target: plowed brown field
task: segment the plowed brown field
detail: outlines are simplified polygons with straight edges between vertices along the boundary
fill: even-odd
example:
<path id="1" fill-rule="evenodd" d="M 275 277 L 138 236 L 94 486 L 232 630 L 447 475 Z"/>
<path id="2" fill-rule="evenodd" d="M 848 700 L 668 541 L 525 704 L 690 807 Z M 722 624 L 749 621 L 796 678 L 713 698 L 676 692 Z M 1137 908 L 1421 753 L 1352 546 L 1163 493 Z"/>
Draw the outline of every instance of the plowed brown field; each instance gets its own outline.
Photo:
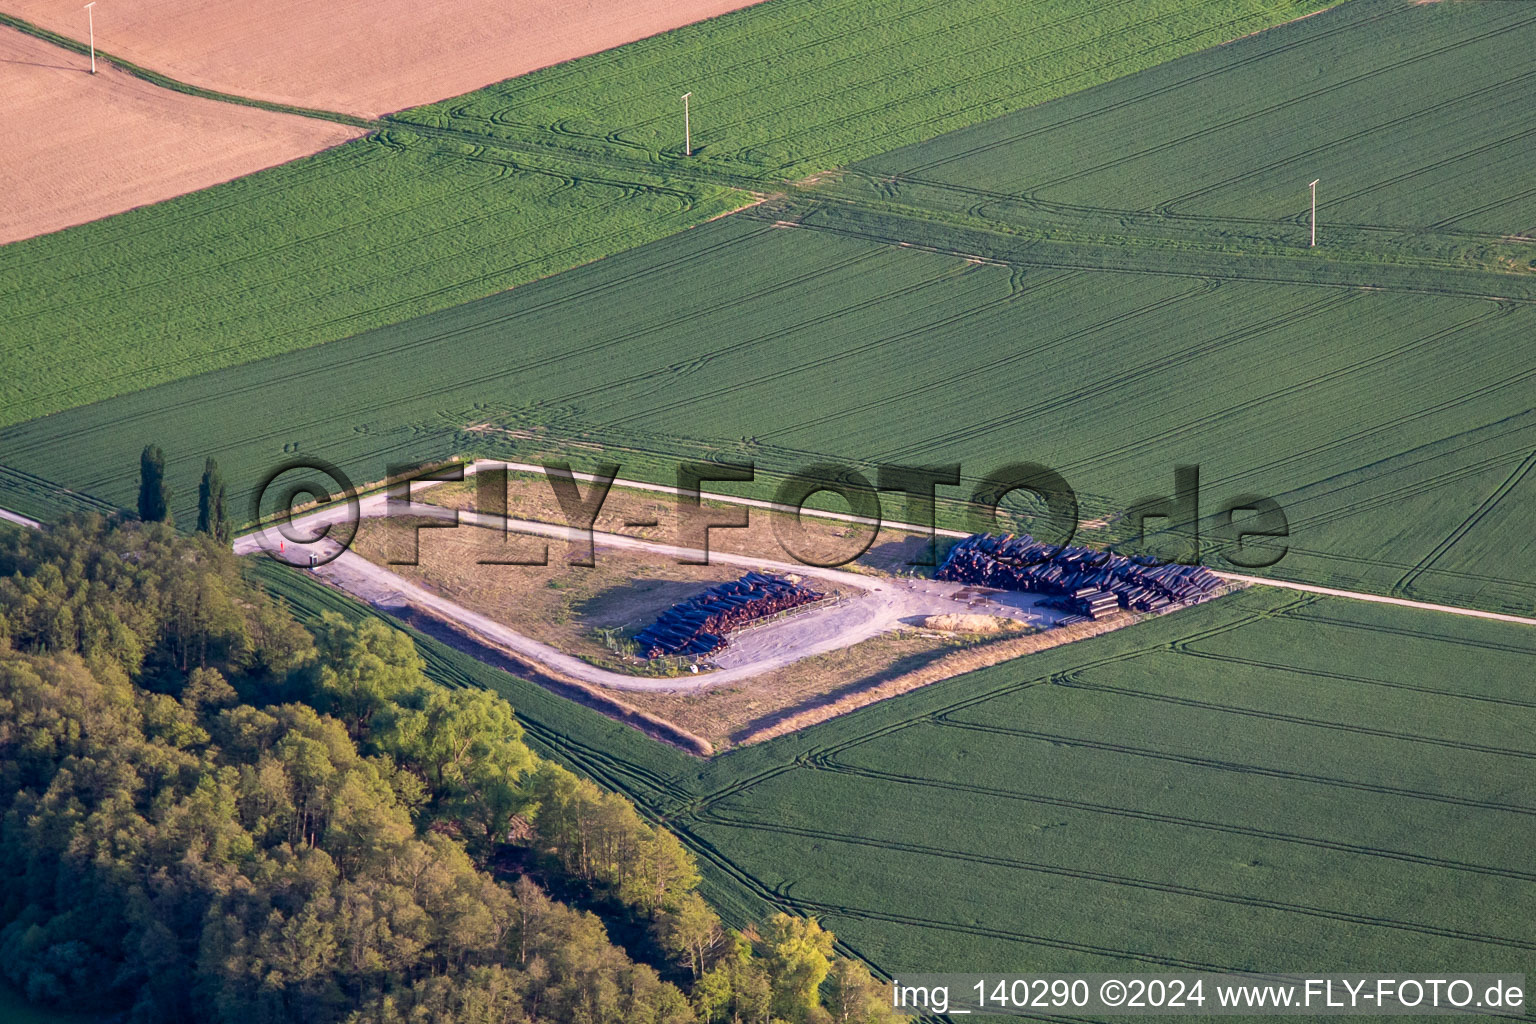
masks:
<path id="1" fill-rule="evenodd" d="M 0 27 L 0 110 L 4 111 L 6 144 L 0 147 L 0 244 L 64 228 L 215 184 L 333 146 L 361 134 L 358 130 L 337 124 L 192 97 L 154 86 L 100 63 L 98 75 L 90 76 L 88 59 L 13 30 Z"/>
<path id="2" fill-rule="evenodd" d="M 265 100 L 372 116 L 461 94 L 529 71 L 593 53 L 751 5 L 755 0 L 460 0 L 431 3 L 402 0 L 267 0 L 255 4 L 204 0 L 103 0 L 95 9 L 96 42 L 103 50 L 197 86 Z M 4 11 L 80 41 L 88 34 L 86 13 L 76 4 L 61 4 L 56 0 L 8 0 Z"/>

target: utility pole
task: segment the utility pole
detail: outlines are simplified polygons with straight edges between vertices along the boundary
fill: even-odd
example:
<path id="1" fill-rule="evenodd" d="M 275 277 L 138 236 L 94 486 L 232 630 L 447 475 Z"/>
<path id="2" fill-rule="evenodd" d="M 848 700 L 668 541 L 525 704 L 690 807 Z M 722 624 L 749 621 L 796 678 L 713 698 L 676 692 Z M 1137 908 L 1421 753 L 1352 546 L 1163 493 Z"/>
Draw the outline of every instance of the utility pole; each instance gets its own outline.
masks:
<path id="1" fill-rule="evenodd" d="M 689 100 L 692 92 L 683 94 L 682 99 L 684 105 L 685 121 L 685 156 L 691 156 L 691 130 L 689 108 Z"/>
<path id="2" fill-rule="evenodd" d="M 94 28 L 93 13 L 92 9 L 96 0 L 92 0 L 84 6 L 88 13 L 88 18 L 90 26 L 90 43 L 91 75 L 96 74 L 96 62 L 94 48 Z"/>
<path id="3" fill-rule="evenodd" d="M 1321 179 L 1315 179 L 1310 183 L 1311 193 L 1311 247 L 1316 247 L 1316 230 L 1317 226 L 1316 211 L 1316 187 Z"/>

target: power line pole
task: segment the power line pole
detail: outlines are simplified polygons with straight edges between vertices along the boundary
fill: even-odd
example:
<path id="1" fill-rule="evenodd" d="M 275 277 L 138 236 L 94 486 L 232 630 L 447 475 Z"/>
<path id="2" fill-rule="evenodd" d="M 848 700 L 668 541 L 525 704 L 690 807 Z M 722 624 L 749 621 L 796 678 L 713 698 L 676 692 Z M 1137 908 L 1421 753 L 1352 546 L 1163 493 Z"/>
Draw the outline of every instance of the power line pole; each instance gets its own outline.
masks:
<path id="1" fill-rule="evenodd" d="M 685 121 L 685 156 L 691 156 L 691 131 L 689 107 L 691 92 L 683 94 L 682 99 L 684 105 Z"/>
<path id="2" fill-rule="evenodd" d="M 1316 230 L 1317 226 L 1316 209 L 1316 187 L 1321 179 L 1316 179 L 1310 183 L 1311 193 L 1311 247 L 1316 247 Z"/>
<path id="3" fill-rule="evenodd" d="M 84 6 L 88 13 L 88 17 L 90 25 L 90 41 L 91 75 L 96 74 L 96 61 L 94 49 L 94 33 L 93 8 L 94 4 L 98 0 L 92 0 Z"/>

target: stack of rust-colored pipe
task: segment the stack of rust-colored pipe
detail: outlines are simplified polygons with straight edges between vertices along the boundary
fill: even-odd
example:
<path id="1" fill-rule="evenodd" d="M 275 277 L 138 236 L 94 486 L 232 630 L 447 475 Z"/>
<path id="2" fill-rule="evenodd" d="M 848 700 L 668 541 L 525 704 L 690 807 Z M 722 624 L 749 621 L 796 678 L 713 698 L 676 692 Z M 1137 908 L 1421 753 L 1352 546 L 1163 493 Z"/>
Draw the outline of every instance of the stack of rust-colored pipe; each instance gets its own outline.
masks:
<path id="1" fill-rule="evenodd" d="M 1112 593 L 1122 607 L 1143 611 L 1161 611 L 1180 604 L 1194 603 L 1215 595 L 1222 580 L 1204 566 L 1143 562 L 1120 554 L 1072 546 L 1059 548 L 1037 542 L 1026 534 L 975 534 L 954 545 L 936 575 L 937 579 L 1000 589 L 1070 596 L 1091 592 Z"/>
<path id="2" fill-rule="evenodd" d="M 727 645 L 725 634 L 749 625 L 753 622 L 805 604 L 823 599 L 824 595 L 786 577 L 750 571 L 738 580 L 721 584 L 671 608 L 634 637 L 640 653 L 647 658 L 663 656 L 697 656 L 720 650 Z"/>

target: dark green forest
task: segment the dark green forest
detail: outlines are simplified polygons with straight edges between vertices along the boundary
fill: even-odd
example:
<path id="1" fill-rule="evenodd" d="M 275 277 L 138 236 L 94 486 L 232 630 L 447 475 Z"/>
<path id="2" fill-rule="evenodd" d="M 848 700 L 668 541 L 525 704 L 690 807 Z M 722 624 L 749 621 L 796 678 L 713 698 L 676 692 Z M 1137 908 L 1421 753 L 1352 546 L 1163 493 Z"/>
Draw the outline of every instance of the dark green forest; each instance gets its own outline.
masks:
<path id="1" fill-rule="evenodd" d="M 311 632 L 243 575 L 238 559 L 209 535 L 182 536 L 167 524 L 83 519 L 0 535 L 0 865 L 0 976 L 35 1004 L 130 1022 L 418 1024 L 622 1024 L 894 1022 L 885 988 L 859 963 L 834 955 L 832 936 L 813 920 L 780 915 L 742 931 L 728 930 L 696 890 L 700 878 L 692 856 L 671 834 L 646 822 L 629 802 L 531 751 L 510 705 L 486 690 L 442 688 L 428 679 L 411 638 L 379 621 L 325 616 Z"/>

